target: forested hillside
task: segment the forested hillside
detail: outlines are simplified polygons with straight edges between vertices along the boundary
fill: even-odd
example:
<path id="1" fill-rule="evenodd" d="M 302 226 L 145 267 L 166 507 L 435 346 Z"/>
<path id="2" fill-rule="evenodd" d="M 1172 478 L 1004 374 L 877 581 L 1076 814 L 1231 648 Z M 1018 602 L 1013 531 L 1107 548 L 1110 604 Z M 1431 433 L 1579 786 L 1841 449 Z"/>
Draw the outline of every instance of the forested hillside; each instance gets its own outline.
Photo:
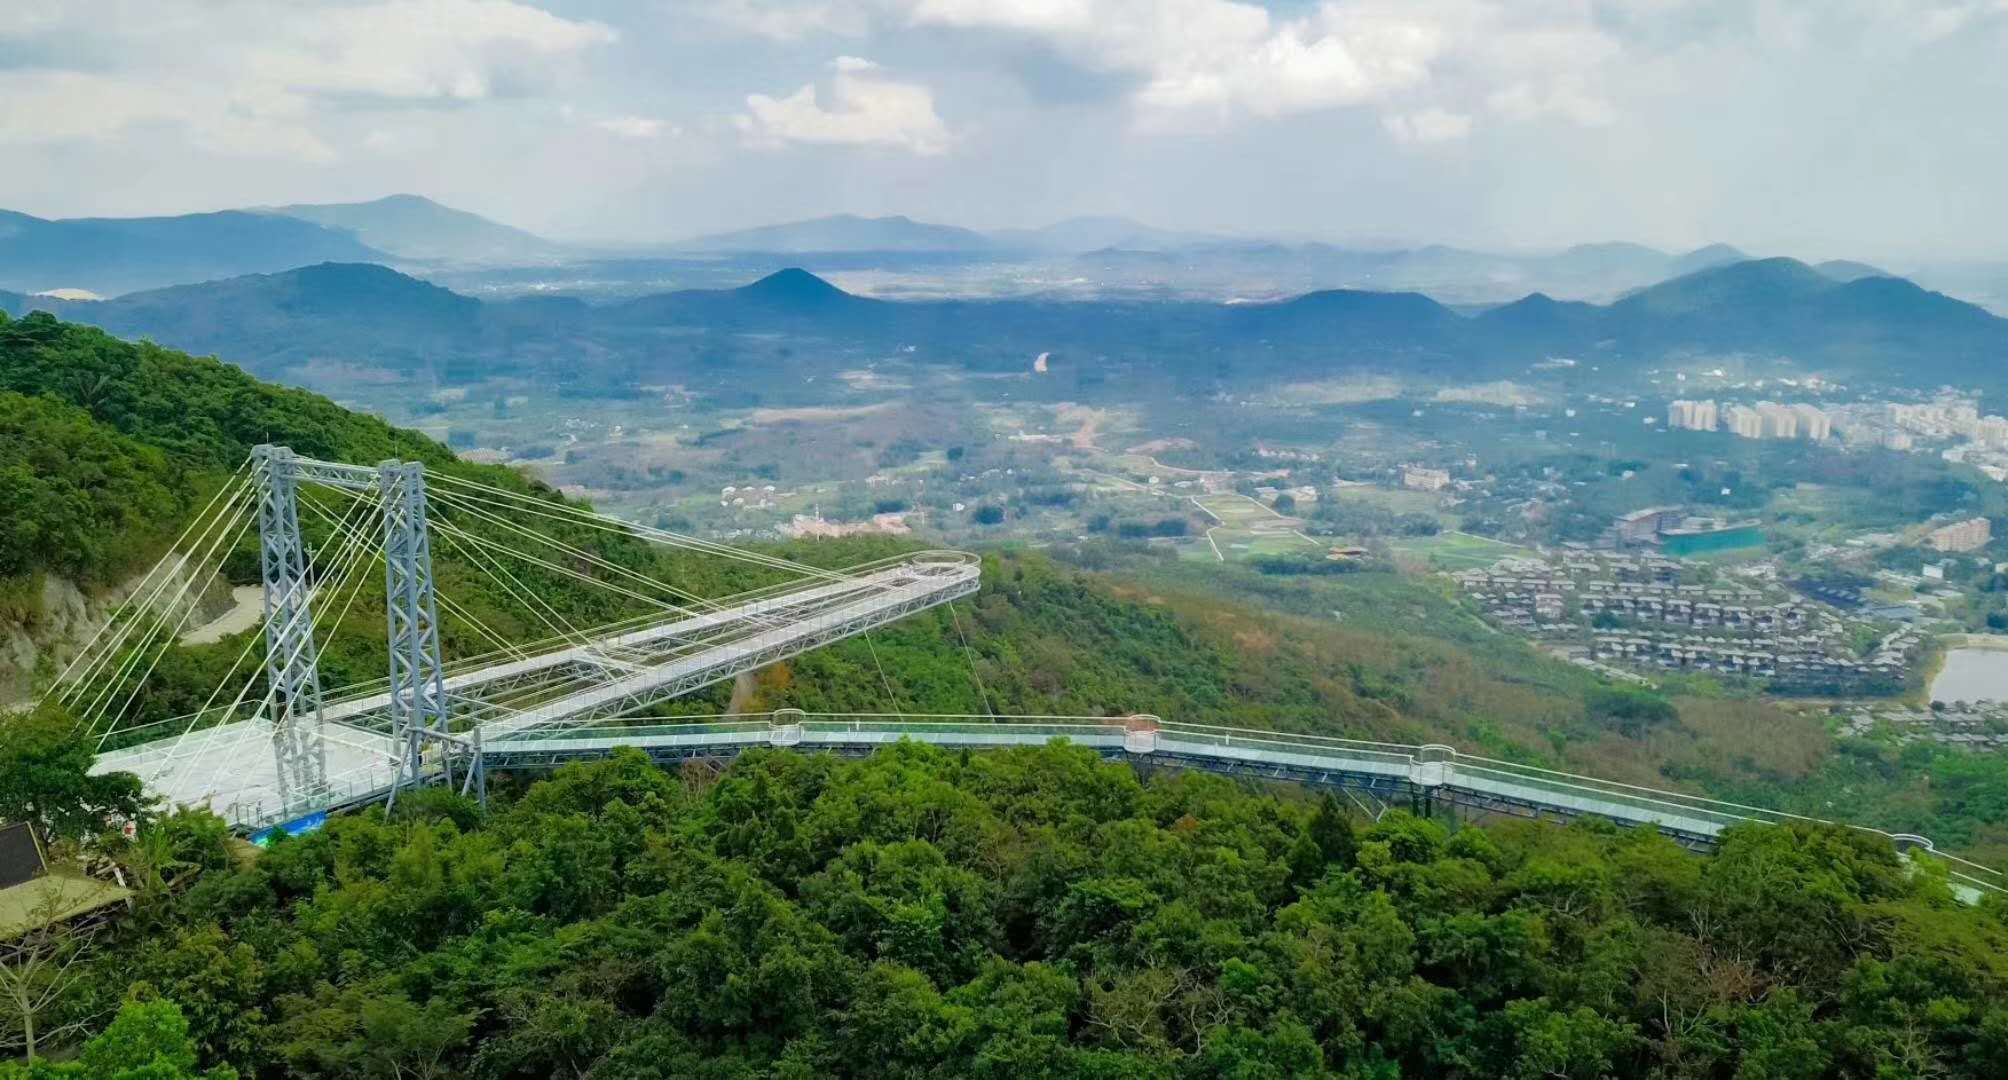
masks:
<path id="1" fill-rule="evenodd" d="M 987 554 L 983 591 L 955 614 L 935 611 L 764 672 L 747 708 L 792 706 L 821 711 L 1059 714 L 1153 713 L 1180 720 L 1410 742 L 1441 741 L 1490 755 L 1922 833 L 1996 863 L 2008 852 L 2008 764 L 1995 757 L 1916 746 L 1899 752 L 1859 740 L 1834 741 L 1817 722 L 1741 698 L 1625 693 L 1464 619 L 1444 597 L 1392 575 L 1365 573 L 1303 581 L 1251 573 L 1207 580 L 1127 567 L 1108 574 L 1073 569 L 1040 554 L 1001 549 Z M 555 498 L 509 470 L 460 463 L 441 445 L 308 393 L 266 385 L 231 367 L 39 316 L 0 322 L 0 472 L 10 533 L 0 590 L 32 608 L 31 576 L 46 570 L 100 587 L 141 569 L 257 441 L 285 442 L 304 453 L 366 463 L 393 456 Z M 128 727 L 190 712 L 206 699 L 245 644 L 239 637 L 169 651 L 133 705 Z M 594 531 L 565 533 L 566 542 L 708 596 L 765 583 L 763 573 Z M 448 548 L 435 553 L 441 589 L 488 627 L 517 642 L 543 637 L 541 622 Z M 331 687 L 383 675 L 381 613 L 359 604 L 322 644 L 324 676 Z M 525 564 L 520 577 L 575 626 L 595 625 L 636 613 L 617 596 Z M 778 550 L 800 561 L 835 568 L 897 552 L 893 541 L 852 540 L 800 542 Z M 487 652 L 494 643 L 449 613 L 441 631 L 448 656 Z M 721 712 L 730 692 L 724 686 L 661 711 Z M 257 580 L 248 545 L 230 565 L 235 581 Z M 1343 625 L 1329 619 L 1334 607 L 1357 614 Z"/>
<path id="2" fill-rule="evenodd" d="M 268 1077 L 1098 1076 L 1992 1076 L 2008 1061 L 2008 934 L 1999 902 L 1969 910 L 1872 839 L 1825 828 L 1741 831 L 1712 860 L 1596 825 L 1463 828 L 1393 814 L 1371 826 L 1298 792 L 1137 773 L 1067 748 L 967 756 L 903 746 L 862 762 L 761 751 L 725 771 L 663 772 L 636 756 L 568 770 L 543 785 L 505 776 L 490 816 L 447 796 L 335 820 L 327 832 L 243 856 L 207 814 L 142 815 L 137 840 L 100 840 L 139 894 L 134 911 L 94 943 L 77 981 L 37 1015 L 44 1050 L 84 1055 L 33 1075 L 179 1078 L 212 1068 Z M 1835 750 L 1816 725 L 1743 700 L 1615 691 L 1496 635 L 1431 637 L 1399 617 L 1450 603 L 1427 589 L 1369 573 L 1295 584 L 1254 574 L 1235 596 L 1197 589 L 1176 575 L 1082 570 L 1035 553 L 988 552 L 982 593 L 956 611 L 937 610 L 762 673 L 750 706 L 911 712 L 1122 713 L 1459 746 L 1661 784 L 1815 793 L 1850 818 L 1867 806 L 1846 775 L 1903 796 L 1883 823 L 1964 829 L 1968 841 L 2008 820 L 1998 776 L 1968 761 L 1876 778 L 1874 756 Z M 148 561 L 177 522 L 261 440 L 356 462 L 395 456 L 557 498 L 509 471 L 459 463 L 439 444 L 217 364 L 37 317 L 0 323 L 0 474 L 21 548 L 10 581 L 50 572 L 109 583 Z M 0 812 L 51 826 L 61 852 L 134 803 L 129 780 L 82 780 L 91 753 L 48 714 L 0 731 Z M 135 724 L 194 709 L 245 641 L 171 649 L 136 705 Z M 712 595 L 761 582 L 758 574 L 596 532 L 567 540 Z M 364 610 L 339 623 L 323 646 L 331 686 L 382 673 L 382 615 Z M 440 586 L 505 634 L 532 634 L 536 621 L 445 554 Z M 616 597 L 525 568 L 540 596 L 581 624 L 627 615 Z M 783 548 L 804 562 L 845 566 L 896 551 L 892 542 L 851 539 Z M 465 625 L 447 622 L 449 655 L 486 647 Z M 1328 602 L 1379 614 L 1341 625 L 1315 615 Z M 664 711 L 718 712 L 725 687 Z"/>
<path id="3" fill-rule="evenodd" d="M 8 616 L 31 624 L 37 619 L 35 577 L 52 572 L 89 588 L 103 588 L 144 570 L 259 442 L 282 443 L 305 455 L 366 464 L 392 458 L 423 461 L 429 468 L 558 498 L 510 470 L 464 464 L 437 442 L 345 409 L 318 395 L 262 383 L 236 368 L 35 314 L 13 321 L 0 314 L 0 496 L 6 508 L 7 549 L 0 557 L 0 597 L 10 598 Z M 697 592 L 730 592 L 770 580 L 742 567 L 679 555 L 608 534 L 573 529 L 565 538 L 621 565 L 644 566 Z M 243 643 L 237 640 L 171 652 L 136 707 L 135 721 L 176 715 L 213 687 Z M 337 627 L 324 655 L 332 684 L 379 676 L 383 670 L 381 622 L 360 611 Z M 520 576 L 564 616 L 592 626 L 634 613 L 617 598 L 526 566 Z M 453 589 L 500 632 L 540 636 L 526 611 L 509 609 L 482 576 L 450 557 L 440 558 L 442 589 Z M 225 566 L 236 583 L 256 583 L 255 542 L 248 539 Z M 485 652 L 493 643 L 473 641 L 465 624 L 446 627 L 449 653 Z M 327 530 L 311 515 L 302 524 L 313 543 Z"/>
<path id="4" fill-rule="evenodd" d="M 35 313 L 16 320 L 0 314 L 0 439 L 0 496 L 10 510 L 9 527 L 34 542 L 11 550 L 0 575 L 54 568 L 97 583 L 131 571 L 147 556 L 144 540 L 192 511 L 196 496 L 240 465 L 253 444 L 284 440 L 301 453 L 364 463 L 400 456 L 439 465 L 453 461 L 449 452 L 430 440 L 338 407 L 323 397 L 259 382 L 234 367 L 144 343 L 125 342 L 104 332 Z"/>
<path id="5" fill-rule="evenodd" d="M 91 956 L 84 979 L 43 1020 L 96 1026 L 123 1002 L 124 1037 L 94 1044 L 99 1060 L 152 1063 L 155 1071 L 30 1073 L 171 1078 L 222 1065 L 248 1077 L 717 1078 L 788 1077 L 1999 1077 L 2008 1067 L 2008 907 L 1963 908 L 1930 873 L 1913 873 L 1881 842 L 1825 827 L 1737 829 L 1713 858 L 1690 854 L 1655 834 L 1519 823 L 1457 829 L 1396 811 L 1375 824 L 1350 821 L 1339 802 L 1201 776 L 1150 776 L 1063 746 L 975 755 L 902 745 L 861 761 L 756 750 L 725 771 L 664 772 L 636 753 L 560 771 L 482 818 L 470 803 L 440 795 L 354 816 L 233 865 L 212 829 L 188 816 L 160 824 L 138 908 Z"/>

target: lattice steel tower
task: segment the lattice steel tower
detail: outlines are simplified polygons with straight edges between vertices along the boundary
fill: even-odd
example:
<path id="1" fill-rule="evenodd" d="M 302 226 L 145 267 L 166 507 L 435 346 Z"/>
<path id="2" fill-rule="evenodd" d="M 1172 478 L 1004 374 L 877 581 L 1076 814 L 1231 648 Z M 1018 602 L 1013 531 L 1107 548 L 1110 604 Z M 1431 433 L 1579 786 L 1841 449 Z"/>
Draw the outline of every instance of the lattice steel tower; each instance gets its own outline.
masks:
<path id="1" fill-rule="evenodd" d="M 279 794 L 286 807 L 302 806 L 325 789 L 327 781 L 321 693 L 310 603 L 312 586 L 305 546 L 299 527 L 297 491 L 299 473 L 296 456 L 286 447 L 262 445 L 253 450 L 253 472 L 259 496 L 260 561 L 267 650 L 265 667 L 271 701 L 269 712 Z"/>
<path id="2" fill-rule="evenodd" d="M 378 468 L 385 540 L 390 710 L 393 741 L 402 757 L 396 785 L 419 784 L 424 777 L 423 754 L 429 740 L 448 736 L 448 708 L 441 655 L 426 509 L 424 465 L 386 460 Z M 440 754 L 447 785 L 452 785 L 452 754 Z"/>

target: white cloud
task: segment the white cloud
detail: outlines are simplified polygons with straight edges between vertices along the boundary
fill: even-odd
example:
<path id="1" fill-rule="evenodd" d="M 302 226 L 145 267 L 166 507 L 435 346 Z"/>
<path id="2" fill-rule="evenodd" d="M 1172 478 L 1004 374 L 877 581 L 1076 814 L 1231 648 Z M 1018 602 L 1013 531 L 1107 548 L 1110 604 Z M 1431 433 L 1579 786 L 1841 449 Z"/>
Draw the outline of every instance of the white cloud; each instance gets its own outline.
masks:
<path id="1" fill-rule="evenodd" d="M 616 32 L 601 23 L 570 21 L 515 0 L 382 0 L 358 5 L 343 4 L 271 20 L 269 40 L 248 52 L 250 78 L 299 92 L 409 100 L 476 100 L 536 85 L 545 78 L 549 61 L 617 40 Z"/>
<path id="2" fill-rule="evenodd" d="M 719 24 L 748 33 L 781 41 L 794 41 L 818 33 L 856 35 L 864 33 L 868 25 L 867 13 L 863 5 L 854 0 L 704 0 L 695 6 L 696 14 Z"/>
<path id="3" fill-rule="evenodd" d="M 375 105 L 458 106 L 491 98 L 536 93 L 549 84 L 559 66 L 589 48 L 616 41 L 616 31 L 599 23 L 565 19 L 518 0 L 390 0 L 269 3 L 262 0 L 111 1 L 104 4 L 40 8 L 36 19 L 10 24 L 15 38 L 48 50 L 52 60 L 43 66 L 0 72 L 0 91 L 9 106 L 0 116 L 0 142 L 39 143 L 112 139 L 135 125 L 177 125 L 191 144 L 226 154 L 327 161 L 338 154 L 316 123 L 329 110 Z M 93 61 L 70 68 L 60 63 L 66 52 L 51 43 L 89 43 Z"/>
<path id="4" fill-rule="evenodd" d="M 667 128 L 659 119 L 632 115 L 623 115 L 602 118 L 592 121 L 592 126 L 600 130 L 626 138 L 637 139 L 655 138 L 667 132 L 674 134 L 674 129 Z"/>
<path id="5" fill-rule="evenodd" d="M 1606 101 L 1588 91 L 1579 80 L 1563 76 L 1542 87 L 1527 83 L 1517 83 L 1490 94 L 1485 104 L 1494 112 L 1516 120 L 1527 120 L 1547 116 L 1559 117 L 1583 127 L 1604 127 L 1616 121 L 1615 109 Z"/>
<path id="6" fill-rule="evenodd" d="M 1132 102 L 1164 121 L 1179 114 L 1274 116 L 1363 107 L 1385 111 L 1392 129 L 1414 130 L 1414 118 L 1429 111 L 1470 116 L 1497 93 L 1526 107 L 1490 109 L 1500 118 L 1558 117 L 1592 127 L 1610 122 L 1614 108 L 1599 92 L 1600 80 L 1626 56 L 1606 10 L 1578 0 L 1325 0 L 1291 17 L 1246 0 L 876 0 L 881 14 L 907 26 L 1013 36 L 1038 42 L 1079 68 L 1135 79 Z M 1610 0 L 1626 19 L 1651 23 L 1678 18 L 1682 4 L 1659 0 Z M 1440 117 L 1422 126 L 1444 130 Z"/>
<path id="7" fill-rule="evenodd" d="M 1300 19 L 1278 19 L 1256 4 L 1228 0 L 897 0 L 912 24 L 1014 33 L 1042 40 L 1075 63 L 1091 69 L 1136 76 L 1142 82 L 1135 99 L 1146 108 L 1284 114 L 1375 102 L 1423 83 L 1443 44 L 1440 29 L 1399 15 L 1327 3 Z"/>
<path id="8" fill-rule="evenodd" d="M 110 141 L 137 127 L 148 125 L 183 125 L 187 142 L 198 148 L 231 156 L 291 158 L 321 164 L 338 156 L 331 146 L 298 122 L 298 103 L 279 98 L 257 103 L 236 102 L 216 88 L 179 80 L 163 81 L 84 72 L 30 70 L 0 72 L 0 99 L 8 103 L 0 113 L 0 146 Z"/>
<path id="9" fill-rule="evenodd" d="M 1897 47 L 1956 36 L 1991 11 L 2008 10 L 2008 0 L 1727 0 L 1321 0 L 1284 15 L 1254 0 L 710 0 L 713 16 L 768 37 L 796 37 L 813 31 L 864 36 L 905 28 L 1013 38 L 1036 43 L 1079 69 L 1133 80 L 1130 98 L 1150 127 L 1180 127 L 1180 115 L 1224 120 L 1366 107 L 1384 113 L 1389 130 L 1415 131 L 1415 118 L 1430 111 L 1516 123 L 1540 119 L 1595 128 L 1614 124 L 1639 68 L 1717 38 L 1717 44 L 1752 38 L 1780 48 L 1801 48 L 1825 34 L 1828 44 Z"/>
<path id="10" fill-rule="evenodd" d="M 952 140 L 949 131 L 935 110 L 933 92 L 925 85 L 897 81 L 883 75 L 876 64 L 853 57 L 840 57 L 831 64 L 835 70 L 825 95 L 813 82 L 782 99 L 754 93 L 746 98 L 747 112 L 734 118 L 735 125 L 754 143 L 769 145 L 792 143 L 889 147 L 928 157 L 944 152 Z"/>
<path id="11" fill-rule="evenodd" d="M 1458 140 L 1468 135 L 1472 127 L 1472 118 L 1468 115 L 1432 107 L 1410 114 L 1389 114 L 1383 118 L 1383 125 L 1397 141 L 1417 143 L 1431 143 Z"/>

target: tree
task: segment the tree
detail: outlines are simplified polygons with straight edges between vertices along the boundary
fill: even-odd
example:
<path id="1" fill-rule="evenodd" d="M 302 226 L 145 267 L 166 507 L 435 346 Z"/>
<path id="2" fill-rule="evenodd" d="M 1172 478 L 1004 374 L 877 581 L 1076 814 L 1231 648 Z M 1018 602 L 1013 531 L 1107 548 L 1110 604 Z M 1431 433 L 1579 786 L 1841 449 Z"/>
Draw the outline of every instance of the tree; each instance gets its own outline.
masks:
<path id="1" fill-rule="evenodd" d="M 1672 723 L 1678 719 L 1678 712 L 1673 704 L 1662 695 L 1650 691 L 1628 688 L 1605 688 L 1594 692 L 1586 706 L 1593 723 L 1614 727 L 1627 738 L 1640 739 L 1653 728 Z"/>
<path id="2" fill-rule="evenodd" d="M 1307 832 L 1317 846 L 1326 863 L 1349 868 L 1356 861 L 1357 843 L 1350 817 L 1335 795 L 1328 791 L 1321 795 L 1318 808 L 1311 821 Z"/>
<path id="3" fill-rule="evenodd" d="M 45 1024 L 45 1016 L 55 1011 L 85 978 L 89 970 L 82 964 L 94 949 L 94 935 L 75 920 L 63 918 L 73 897 L 67 895 L 68 878 L 51 878 L 57 884 L 28 916 L 32 928 L 0 947 L 0 1005 L 5 1005 L 7 1026 L 0 1034 L 0 1045 L 20 1046 L 28 1063 L 34 1063 L 41 1048 L 87 1026 L 88 1018 L 71 1018 L 55 1024 Z M 89 887 L 80 881 L 74 887 L 80 889 Z"/>
<path id="4" fill-rule="evenodd" d="M 0 1065 L 0 1080 L 25 1077 L 29 1080 L 218 1080 L 236 1080 L 237 1073 L 226 1066 L 200 1072 L 195 1046 L 189 1035 L 187 1023 L 174 1001 L 158 999 L 127 1002 L 104 1032 L 86 1043 L 76 1062 L 51 1065 L 31 1060 L 26 1067 Z"/>
<path id="5" fill-rule="evenodd" d="M 113 819 L 139 820 L 150 803 L 138 778 L 128 773 L 91 774 L 94 751 L 89 741 L 76 737 L 74 718 L 58 704 L 46 703 L 24 715 L 0 721 L 0 820 L 33 822 L 51 837 L 79 838 L 103 831 Z"/>
<path id="6" fill-rule="evenodd" d="M 169 999 L 125 1004 L 107 1030 L 86 1044 L 78 1062 L 84 1076 L 101 1077 L 111 1080 L 162 1080 L 185 1077 L 207 1080 L 235 1080 L 235 1071 L 225 1067 L 197 1073 L 196 1050 L 180 1008 Z"/>

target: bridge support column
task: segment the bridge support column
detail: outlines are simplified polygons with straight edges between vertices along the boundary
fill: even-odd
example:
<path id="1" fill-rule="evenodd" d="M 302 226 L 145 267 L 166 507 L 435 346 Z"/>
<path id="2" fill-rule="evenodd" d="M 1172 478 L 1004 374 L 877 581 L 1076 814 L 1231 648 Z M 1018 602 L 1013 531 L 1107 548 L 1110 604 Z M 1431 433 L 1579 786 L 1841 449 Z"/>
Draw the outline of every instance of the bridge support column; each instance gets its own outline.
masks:
<path id="1" fill-rule="evenodd" d="M 378 468 L 385 538 L 391 736 L 399 761 L 391 799 L 401 787 L 422 782 L 427 771 L 424 756 L 434 739 L 440 742 L 440 760 L 447 784 L 452 785 L 453 740 L 449 740 L 447 699 L 444 684 L 426 509 L 424 465 L 386 460 Z"/>
<path id="2" fill-rule="evenodd" d="M 252 465 L 259 498 L 260 561 L 267 648 L 265 668 L 270 695 L 269 715 L 279 796 L 287 813 L 305 809 L 327 786 L 322 704 L 310 602 L 309 567 L 299 525 L 297 495 L 298 465 L 292 450 L 283 447 L 262 444 L 253 450 Z"/>

